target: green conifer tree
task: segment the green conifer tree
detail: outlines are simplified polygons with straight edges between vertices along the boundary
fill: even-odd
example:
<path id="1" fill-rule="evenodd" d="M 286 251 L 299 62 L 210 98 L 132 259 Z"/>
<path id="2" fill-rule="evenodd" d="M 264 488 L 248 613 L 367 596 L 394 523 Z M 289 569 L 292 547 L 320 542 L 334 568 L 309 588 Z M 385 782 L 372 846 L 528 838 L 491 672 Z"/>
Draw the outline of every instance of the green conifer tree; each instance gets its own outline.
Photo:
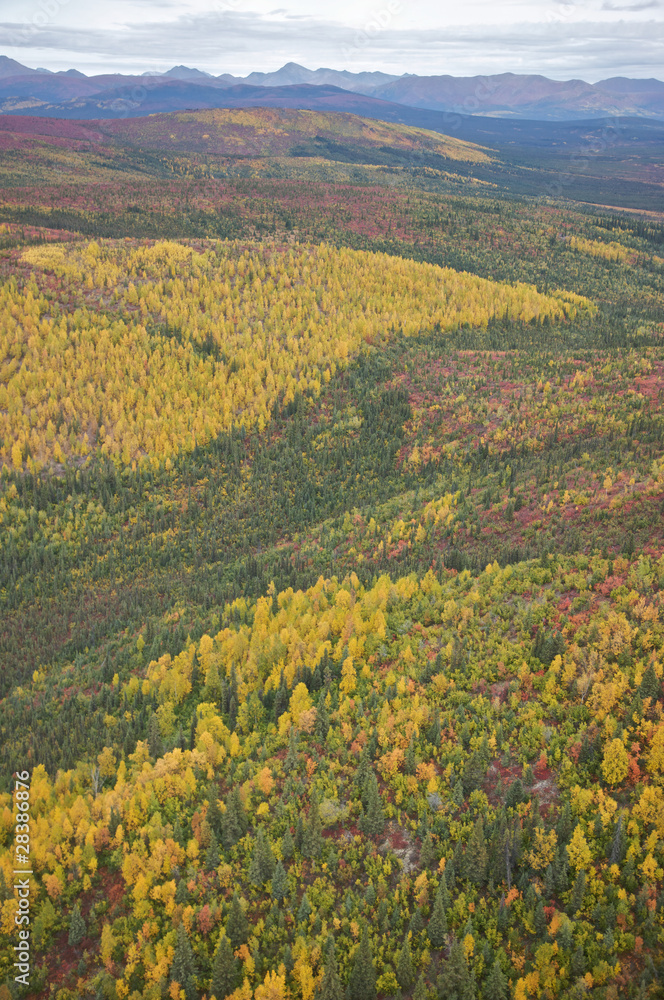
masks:
<path id="1" fill-rule="evenodd" d="M 178 983 L 185 993 L 186 1000 L 197 1000 L 197 995 L 195 979 L 196 970 L 194 960 L 193 952 L 183 923 L 181 922 L 177 929 L 175 950 L 170 972 L 170 981 Z"/>
<path id="2" fill-rule="evenodd" d="M 312 911 L 306 892 L 305 892 L 300 903 L 297 914 L 297 920 L 299 924 L 307 924 Z"/>
<path id="3" fill-rule="evenodd" d="M 427 991 L 423 975 L 424 974 L 420 973 L 413 995 L 413 1000 L 427 1000 Z"/>
<path id="4" fill-rule="evenodd" d="M 420 855 L 420 866 L 424 869 L 430 868 L 435 862 L 436 858 L 436 854 L 431 833 L 428 830 L 422 844 Z"/>
<path id="5" fill-rule="evenodd" d="M 366 810 L 364 815 L 361 820 L 361 827 L 366 834 L 370 836 L 374 836 L 382 833 L 385 823 L 385 818 L 377 780 L 373 773 L 369 779 L 367 784 L 366 803 Z"/>
<path id="6" fill-rule="evenodd" d="M 234 991 L 237 985 L 238 975 L 238 962 L 234 956 L 231 944 L 227 936 L 223 934 L 220 939 L 214 958 L 212 968 L 212 976 L 210 986 L 210 997 L 214 996 L 218 1000 L 223 1000 Z"/>
<path id="7" fill-rule="evenodd" d="M 288 883 L 287 874 L 280 859 L 276 864 L 271 883 L 271 894 L 272 898 L 280 902 L 285 898 L 288 892 Z"/>
<path id="8" fill-rule="evenodd" d="M 306 826 L 304 831 L 302 852 L 305 856 L 314 859 L 320 857 L 323 845 L 322 828 L 318 796 L 315 791 L 311 798 L 310 807 Z"/>
<path id="9" fill-rule="evenodd" d="M 367 925 L 363 924 L 360 942 L 355 954 L 347 989 L 347 1000 L 376 1000 L 376 976 L 368 933 Z"/>
<path id="10" fill-rule="evenodd" d="M 228 920 L 226 926 L 226 933 L 234 952 L 243 944 L 247 942 L 249 929 L 247 919 L 236 891 L 234 895 Z"/>
<path id="11" fill-rule="evenodd" d="M 508 996 L 508 984 L 499 961 L 496 959 L 493 964 L 488 976 L 485 982 L 483 992 L 483 1000 L 507 1000 Z"/>
<path id="12" fill-rule="evenodd" d="M 296 731 L 294 726 L 291 726 L 290 730 L 288 751 L 284 763 L 284 770 L 289 773 L 297 768 L 298 760 L 298 756 L 296 742 Z"/>
<path id="13" fill-rule="evenodd" d="M 449 898 L 444 881 L 443 880 L 437 890 L 427 932 L 432 947 L 436 949 L 441 949 L 445 944 L 448 928 L 444 904 L 443 887 L 445 892 Z"/>
<path id="14" fill-rule="evenodd" d="M 68 942 L 69 946 L 78 946 L 86 935 L 86 927 L 85 922 L 81 914 L 78 901 L 74 906 L 70 916 Z"/>
<path id="15" fill-rule="evenodd" d="M 212 831 L 209 845 L 206 852 L 205 859 L 205 871 L 215 871 L 219 866 L 220 862 L 220 858 L 217 841 L 214 831 Z"/>
<path id="16" fill-rule="evenodd" d="M 400 950 L 397 962 L 396 975 L 397 979 L 402 990 L 409 991 L 413 984 L 414 980 L 414 971 L 410 944 L 409 935 L 407 934 Z"/>
<path id="17" fill-rule="evenodd" d="M 333 944 L 328 948 L 323 977 L 316 994 L 316 1000 L 345 1000 L 345 994 L 338 973 L 334 948 Z"/>
<path id="18" fill-rule="evenodd" d="M 266 836 L 264 829 L 260 827 L 257 834 L 251 861 L 249 872 L 249 876 L 254 885 L 262 885 L 271 880 L 275 869 L 275 860 L 270 843 Z"/>

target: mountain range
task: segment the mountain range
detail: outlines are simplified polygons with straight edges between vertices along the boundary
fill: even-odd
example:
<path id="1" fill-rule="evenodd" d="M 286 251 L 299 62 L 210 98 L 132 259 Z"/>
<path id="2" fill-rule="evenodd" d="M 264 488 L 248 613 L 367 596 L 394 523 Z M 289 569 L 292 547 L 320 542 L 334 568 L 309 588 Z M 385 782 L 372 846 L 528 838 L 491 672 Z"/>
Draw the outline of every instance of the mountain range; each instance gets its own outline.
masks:
<path id="1" fill-rule="evenodd" d="M 664 82 L 654 79 L 609 78 L 592 85 L 581 80 L 555 81 L 542 76 L 507 73 L 482 77 L 393 75 L 377 72 L 355 73 L 324 68 L 310 70 L 292 62 L 273 73 L 253 72 L 243 79 L 226 73 L 215 76 L 191 67 L 177 66 L 164 73 L 86 75 L 75 69 L 57 72 L 30 68 L 5 56 L 0 56 L 0 112 L 83 119 L 129 117 L 187 109 L 262 105 L 348 112 L 392 121 L 408 121 L 407 109 L 479 116 L 546 121 L 566 121 L 623 116 L 664 119 Z"/>

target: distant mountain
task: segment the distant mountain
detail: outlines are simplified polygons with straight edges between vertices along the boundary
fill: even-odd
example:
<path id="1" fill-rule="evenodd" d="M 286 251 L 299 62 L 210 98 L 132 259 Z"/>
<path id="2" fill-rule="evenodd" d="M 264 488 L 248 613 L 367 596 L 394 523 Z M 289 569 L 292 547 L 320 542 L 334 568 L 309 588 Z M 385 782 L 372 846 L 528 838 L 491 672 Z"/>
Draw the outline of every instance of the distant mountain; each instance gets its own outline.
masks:
<path id="1" fill-rule="evenodd" d="M 5 56 L 0 56 L 0 112 L 15 114 L 25 113 L 70 118 L 97 118 L 122 117 L 197 108 L 250 106 L 263 103 L 268 106 L 321 108 L 384 117 L 387 103 L 393 108 L 390 120 L 407 120 L 409 110 L 524 120 L 562 121 L 619 116 L 664 119 L 664 83 L 656 79 L 639 80 L 617 77 L 593 85 L 580 80 L 554 81 L 542 76 L 507 73 L 485 77 L 421 76 L 413 74 L 398 76 L 377 72 L 355 73 L 324 68 L 310 70 L 292 61 L 273 73 L 253 72 L 243 79 L 226 73 L 215 77 L 195 68 L 179 65 L 161 74 L 136 75 L 104 74 L 89 77 L 75 70 L 56 73 L 33 70 Z"/>
<path id="2" fill-rule="evenodd" d="M 580 80 L 560 82 L 541 76 L 506 73 L 489 77 L 415 76 L 403 77 L 374 89 L 373 95 L 392 102 L 425 109 L 491 116 L 515 116 L 532 119 L 570 119 L 636 111 L 623 95 L 612 95 Z"/>
<path id="3" fill-rule="evenodd" d="M 323 68 L 313 71 L 305 68 L 296 63 L 290 62 L 276 72 L 270 73 L 253 72 L 243 79 L 224 76 L 225 80 L 232 79 L 236 82 L 256 86 L 271 87 L 304 84 L 323 86 L 333 86 L 360 93 L 373 94 L 376 89 L 399 79 L 401 77 L 377 72 L 366 72 L 354 73 Z"/>
<path id="4" fill-rule="evenodd" d="M 0 79 L 39 72 L 38 70 L 31 70 L 18 62 L 4 55 L 0 55 Z"/>
<path id="5" fill-rule="evenodd" d="M 180 65 L 172 68 L 165 73 L 164 76 L 183 80 L 204 80 L 213 79 L 212 75 L 206 72 Z"/>

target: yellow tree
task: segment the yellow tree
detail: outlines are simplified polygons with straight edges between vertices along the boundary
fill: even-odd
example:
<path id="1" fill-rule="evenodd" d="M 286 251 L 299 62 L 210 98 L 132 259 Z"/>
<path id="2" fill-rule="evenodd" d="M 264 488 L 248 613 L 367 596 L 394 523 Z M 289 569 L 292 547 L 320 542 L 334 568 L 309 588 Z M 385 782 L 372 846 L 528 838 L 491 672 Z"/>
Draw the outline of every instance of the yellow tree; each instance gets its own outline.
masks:
<path id="1" fill-rule="evenodd" d="M 602 773 L 605 780 L 609 785 L 614 786 L 622 783 L 627 776 L 629 768 L 629 759 L 627 751 L 621 739 L 616 738 L 607 745 L 601 767 Z"/>
<path id="2" fill-rule="evenodd" d="M 566 849 L 568 854 L 570 865 L 574 868 L 577 873 L 588 868 L 591 862 L 592 858 L 591 852 L 580 824 L 577 824 L 571 838 L 570 843 Z"/>

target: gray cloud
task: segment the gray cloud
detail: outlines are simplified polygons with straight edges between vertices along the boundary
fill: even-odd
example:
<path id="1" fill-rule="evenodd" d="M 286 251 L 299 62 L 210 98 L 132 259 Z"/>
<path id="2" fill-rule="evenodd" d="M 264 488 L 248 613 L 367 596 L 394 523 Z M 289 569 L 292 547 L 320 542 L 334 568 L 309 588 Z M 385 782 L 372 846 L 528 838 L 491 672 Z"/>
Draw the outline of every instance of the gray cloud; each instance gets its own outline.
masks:
<path id="1" fill-rule="evenodd" d="M 646 0 L 646 2 L 639 2 L 623 4 L 614 4 L 610 2 L 604 2 L 601 9 L 605 11 L 618 12 L 638 12 L 646 10 L 657 9 L 662 8 L 662 3 L 658 0 Z"/>
<path id="2" fill-rule="evenodd" d="M 370 35 L 334 21 L 302 15 L 269 17 L 245 11 L 193 13 L 165 21 L 141 23 L 109 29 L 51 25 L 41 28 L 21 23 L 0 22 L 0 48 L 14 47 L 13 57 L 29 61 L 21 49 L 35 53 L 40 65 L 56 55 L 61 66 L 65 59 L 103 66 L 105 71 L 113 70 L 137 72 L 183 63 L 215 73 L 230 71 L 240 75 L 258 69 L 276 69 L 290 60 L 315 68 L 321 65 L 357 70 L 376 69 L 399 73 L 471 75 L 496 72 L 539 73 L 559 79 L 580 78 L 593 82 L 605 76 L 622 75 L 639 76 L 661 75 L 661 57 L 664 27 L 661 21 L 577 22 L 558 16 L 555 3 L 545 10 L 541 21 L 517 24 L 454 26 L 435 30 L 414 28 L 398 29 L 390 25 Z M 657 0 L 643 0 L 648 5 Z"/>

